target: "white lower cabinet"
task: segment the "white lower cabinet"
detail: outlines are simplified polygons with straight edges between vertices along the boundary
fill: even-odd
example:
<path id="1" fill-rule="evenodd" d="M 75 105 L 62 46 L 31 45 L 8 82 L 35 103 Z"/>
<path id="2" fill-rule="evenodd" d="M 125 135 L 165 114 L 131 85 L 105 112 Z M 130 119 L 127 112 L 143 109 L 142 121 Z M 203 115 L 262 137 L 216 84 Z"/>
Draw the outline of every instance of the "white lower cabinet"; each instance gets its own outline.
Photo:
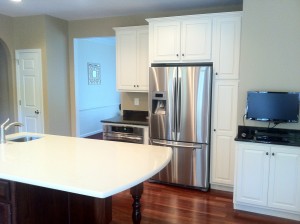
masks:
<path id="1" fill-rule="evenodd" d="M 298 220 L 300 221 L 300 147 L 285 146 L 279 145 L 271 145 L 255 143 L 248 143 L 238 142 L 237 144 L 235 178 L 235 183 L 234 198 L 235 208 L 239 209 L 287 218 Z"/>

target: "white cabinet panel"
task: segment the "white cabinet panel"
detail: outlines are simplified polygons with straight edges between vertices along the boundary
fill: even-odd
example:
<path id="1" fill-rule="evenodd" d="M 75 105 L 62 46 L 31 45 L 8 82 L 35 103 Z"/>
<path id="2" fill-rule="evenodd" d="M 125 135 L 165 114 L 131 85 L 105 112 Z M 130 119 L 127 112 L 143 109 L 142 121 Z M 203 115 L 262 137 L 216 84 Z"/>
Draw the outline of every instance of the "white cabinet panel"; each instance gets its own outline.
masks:
<path id="1" fill-rule="evenodd" d="M 270 184 L 269 193 L 269 206 L 275 208 L 291 210 L 300 212 L 300 148 L 293 148 L 287 149 L 284 147 L 279 146 L 271 148 L 270 168 L 270 173 L 269 186 Z"/>
<path id="2" fill-rule="evenodd" d="M 117 52 L 117 88 L 120 89 L 132 89 L 135 84 L 136 74 L 137 71 L 136 66 L 137 54 L 136 47 L 137 49 L 136 43 L 137 41 L 136 32 L 128 31 L 121 31 L 123 32 L 117 34 L 116 42 Z"/>
<path id="3" fill-rule="evenodd" d="M 236 171 L 237 179 L 237 187 L 235 196 L 237 201 L 242 202 L 249 203 L 257 205 L 265 206 L 267 205 L 268 191 L 269 162 L 269 157 L 270 151 L 269 147 L 265 146 L 261 146 L 250 144 L 243 144 L 238 148 L 237 155 L 237 173 Z"/>
<path id="4" fill-rule="evenodd" d="M 141 30 L 137 31 L 137 50 L 138 48 L 137 55 L 137 69 L 136 82 L 140 91 L 148 91 L 149 80 L 148 76 L 149 70 L 149 44 L 149 40 L 148 29 L 144 29 L 146 30 Z"/>
<path id="5" fill-rule="evenodd" d="M 237 150 L 235 174 L 236 174 L 235 181 L 234 199 L 235 207 L 249 211 L 255 211 L 261 213 L 296 219 L 300 219 L 300 147 L 296 147 L 279 145 L 273 145 L 253 143 L 247 143 L 237 142 Z"/>
<path id="6" fill-rule="evenodd" d="M 213 105 L 213 121 L 212 126 L 213 130 L 212 137 L 212 143 L 211 147 L 212 153 L 212 171 L 211 178 L 213 184 L 224 184 L 228 186 L 233 186 L 234 178 L 234 138 L 236 134 L 236 129 L 237 101 L 238 85 L 238 81 L 234 80 L 216 80 L 214 84 Z"/>
<path id="7" fill-rule="evenodd" d="M 180 48 L 180 22 L 175 21 L 173 22 L 166 22 L 154 23 L 153 26 L 153 46 L 150 46 L 150 48 L 153 48 L 153 61 L 155 62 L 166 61 L 177 61 L 179 60 Z"/>
<path id="8" fill-rule="evenodd" d="M 218 16 L 214 18 L 213 27 L 214 27 L 213 34 L 213 53 L 214 69 L 214 73 L 217 74 L 217 79 L 238 79 L 239 75 L 239 65 L 240 45 L 241 23 L 241 16 L 238 12 L 237 14 L 231 14 L 223 16 Z"/>
<path id="9" fill-rule="evenodd" d="M 212 30 L 212 19 L 210 15 L 196 15 L 194 16 L 188 16 L 174 17 L 155 19 L 148 19 L 150 26 L 150 42 L 151 54 L 150 58 L 151 62 L 192 62 L 211 61 Z"/>
<path id="10" fill-rule="evenodd" d="M 212 182 L 215 183 L 219 183 L 231 185 L 233 184 L 234 174 L 233 176 L 234 170 L 234 147 L 233 143 L 232 138 L 231 136 L 219 135 L 215 135 L 214 141 L 213 158 L 213 163 L 214 165 L 212 171 L 212 178 L 213 176 Z"/>
<path id="11" fill-rule="evenodd" d="M 183 21 L 181 27 L 181 60 L 184 61 L 211 60 L 211 53 L 212 31 L 212 19 L 190 19 L 192 20 Z"/>
<path id="12" fill-rule="evenodd" d="M 120 91 L 148 92 L 148 72 L 149 62 L 148 58 L 149 56 L 148 51 L 149 47 L 148 40 L 148 26 L 141 26 L 139 27 L 130 27 L 114 28 L 116 32 L 116 48 L 117 60 L 116 62 L 117 66 L 116 70 L 117 74 L 117 89 Z"/>

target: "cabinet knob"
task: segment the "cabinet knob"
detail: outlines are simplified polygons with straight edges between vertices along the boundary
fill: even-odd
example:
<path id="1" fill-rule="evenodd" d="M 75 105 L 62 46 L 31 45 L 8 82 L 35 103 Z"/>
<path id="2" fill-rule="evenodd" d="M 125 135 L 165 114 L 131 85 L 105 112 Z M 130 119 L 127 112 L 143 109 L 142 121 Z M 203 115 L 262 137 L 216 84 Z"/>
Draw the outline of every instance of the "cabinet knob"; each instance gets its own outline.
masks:
<path id="1" fill-rule="evenodd" d="M 181 55 L 184 56 L 184 54 Z"/>
<path id="2" fill-rule="evenodd" d="M 136 85 L 136 87 L 139 87 L 139 85 Z"/>
<path id="3" fill-rule="evenodd" d="M 214 132 L 216 132 L 216 129 L 213 129 Z"/>
<path id="4" fill-rule="evenodd" d="M 272 156 L 275 156 L 275 153 L 273 151 Z"/>
<path id="5" fill-rule="evenodd" d="M 269 155 L 268 151 L 267 153 L 266 151 L 266 155 Z"/>
<path id="6" fill-rule="evenodd" d="M 218 75 L 217 71 L 215 74 Z"/>
<path id="7" fill-rule="evenodd" d="M 136 87 L 136 85 L 133 86 Z"/>
<path id="8" fill-rule="evenodd" d="M 179 55 L 180 54 L 176 54 L 177 58 Z"/>

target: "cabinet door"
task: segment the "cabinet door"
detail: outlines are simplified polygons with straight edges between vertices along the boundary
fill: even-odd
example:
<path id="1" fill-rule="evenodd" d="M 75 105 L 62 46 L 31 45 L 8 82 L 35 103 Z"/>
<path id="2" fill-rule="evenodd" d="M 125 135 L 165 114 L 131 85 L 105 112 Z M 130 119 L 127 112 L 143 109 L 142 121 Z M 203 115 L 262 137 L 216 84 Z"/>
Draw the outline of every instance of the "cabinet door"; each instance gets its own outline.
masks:
<path id="1" fill-rule="evenodd" d="M 269 202 L 268 206 L 275 208 L 284 209 L 291 211 L 300 211 L 300 153 L 299 148 L 284 146 L 275 146 L 271 148 L 270 168 L 269 189 Z"/>
<path id="2" fill-rule="evenodd" d="M 149 49 L 148 51 L 149 47 L 148 29 L 143 30 L 137 31 L 137 78 L 136 76 L 137 82 L 137 87 L 139 91 L 148 91 L 149 70 L 149 54 L 148 56 Z"/>
<path id="3" fill-rule="evenodd" d="M 219 184 L 224 184 L 228 186 L 233 186 L 234 178 L 234 138 L 236 134 L 236 130 L 237 124 L 236 125 L 237 103 L 238 81 L 221 80 L 217 80 L 214 84 L 213 105 L 213 130 L 212 137 L 213 135 L 212 148 L 212 183 Z"/>
<path id="4" fill-rule="evenodd" d="M 171 21 L 167 22 L 157 22 L 153 23 L 153 54 L 152 58 L 153 62 L 175 62 L 180 60 L 180 22 L 174 21 Z"/>
<path id="5" fill-rule="evenodd" d="M 231 15 L 217 16 L 214 20 L 213 24 L 214 28 L 213 35 L 213 50 L 214 72 L 219 75 L 215 78 L 220 79 L 238 79 L 239 73 L 239 66 L 240 44 L 241 22 L 241 18 L 240 13 L 236 15 Z"/>
<path id="6" fill-rule="evenodd" d="M 212 33 L 212 21 L 210 18 L 202 19 L 190 19 L 182 22 L 181 29 L 181 61 L 211 61 Z"/>
<path id="7" fill-rule="evenodd" d="M 116 37 L 117 60 L 117 89 L 122 91 L 123 90 L 135 90 L 136 80 L 137 69 L 136 64 L 137 57 L 136 44 L 137 40 L 136 35 L 136 31 L 130 31 L 123 31 L 117 32 Z"/>
<path id="8" fill-rule="evenodd" d="M 1 203 L 0 201 L 0 223 L 3 224 L 11 224 L 11 214 L 10 205 L 5 203 Z"/>
<path id="9" fill-rule="evenodd" d="M 235 187 L 235 200 L 238 202 L 250 203 L 255 205 L 266 206 L 268 198 L 268 186 L 270 147 L 262 145 L 256 144 L 238 143 L 237 150 L 236 184 Z"/>

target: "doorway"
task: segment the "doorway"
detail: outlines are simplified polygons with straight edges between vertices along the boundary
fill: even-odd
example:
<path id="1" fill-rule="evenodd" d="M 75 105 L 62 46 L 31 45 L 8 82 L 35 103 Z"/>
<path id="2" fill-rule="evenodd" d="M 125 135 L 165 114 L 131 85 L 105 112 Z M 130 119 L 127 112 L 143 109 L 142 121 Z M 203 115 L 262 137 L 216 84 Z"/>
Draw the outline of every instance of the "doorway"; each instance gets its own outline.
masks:
<path id="1" fill-rule="evenodd" d="M 0 124 L 1 124 L 8 119 L 6 118 L 10 118 L 10 120 L 13 120 L 13 114 L 10 108 L 13 103 L 13 102 L 10 103 L 9 81 L 9 69 L 8 67 L 9 63 L 9 59 L 8 50 L 6 45 L 0 38 Z"/>
<path id="2" fill-rule="evenodd" d="M 115 37 L 99 37 L 95 38 L 86 38 L 74 39 L 74 63 L 76 114 L 76 137 L 85 137 L 97 134 L 102 132 L 102 127 L 101 120 L 113 117 L 119 114 L 120 94 L 116 90 L 116 42 Z"/>

